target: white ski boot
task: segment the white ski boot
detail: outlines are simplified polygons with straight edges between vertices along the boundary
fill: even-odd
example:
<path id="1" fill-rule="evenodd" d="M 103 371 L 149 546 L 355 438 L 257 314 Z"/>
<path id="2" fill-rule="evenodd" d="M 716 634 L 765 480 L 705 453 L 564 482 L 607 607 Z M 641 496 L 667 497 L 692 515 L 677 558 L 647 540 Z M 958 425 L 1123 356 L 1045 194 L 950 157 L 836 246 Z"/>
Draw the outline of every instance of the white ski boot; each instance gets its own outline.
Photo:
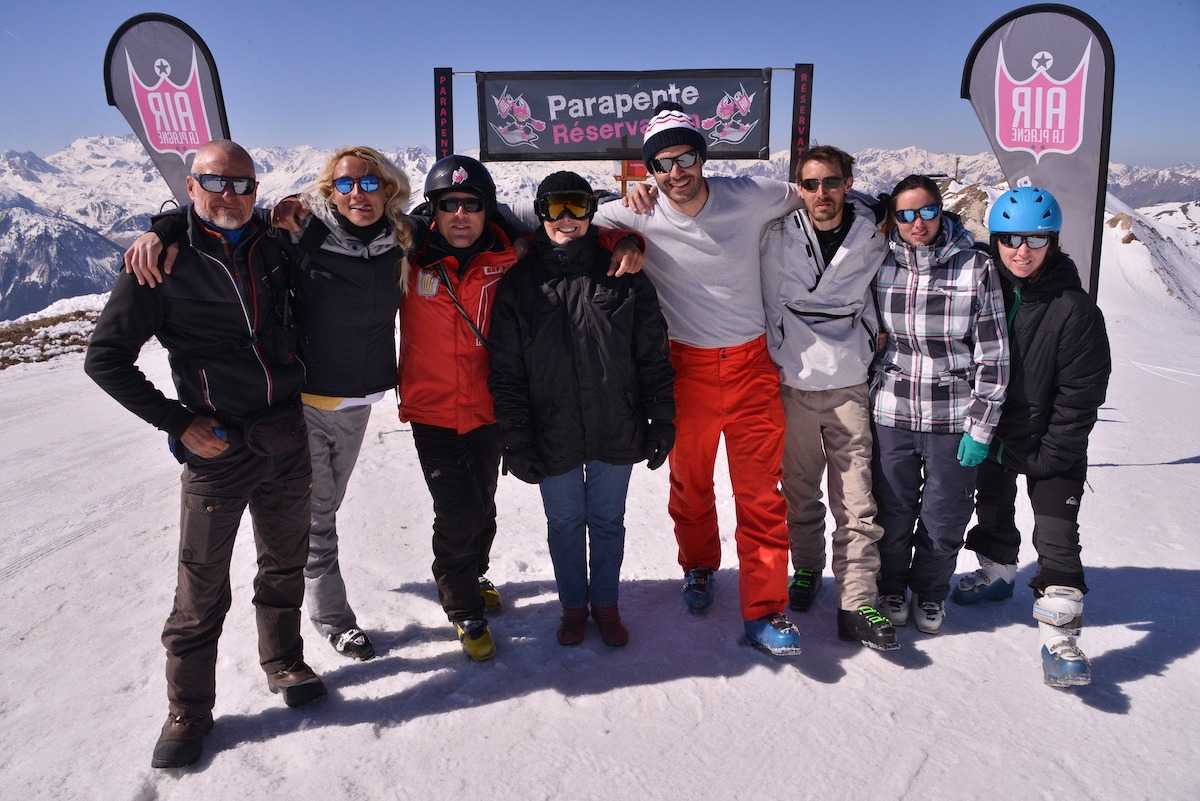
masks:
<path id="1" fill-rule="evenodd" d="M 1017 570 L 1017 564 L 1001 564 L 981 555 L 977 558 L 981 567 L 974 571 L 961 577 L 950 594 L 950 599 L 961 605 L 975 604 L 985 600 L 994 601 L 1012 598 Z"/>
<path id="2" fill-rule="evenodd" d="M 1075 588 L 1054 585 L 1047 587 L 1035 601 L 1033 615 L 1038 622 L 1043 641 L 1041 652 L 1045 684 L 1054 687 L 1065 687 L 1086 685 L 1091 682 L 1090 663 L 1078 646 L 1076 638 L 1080 635 L 1083 622 L 1083 593 Z"/>

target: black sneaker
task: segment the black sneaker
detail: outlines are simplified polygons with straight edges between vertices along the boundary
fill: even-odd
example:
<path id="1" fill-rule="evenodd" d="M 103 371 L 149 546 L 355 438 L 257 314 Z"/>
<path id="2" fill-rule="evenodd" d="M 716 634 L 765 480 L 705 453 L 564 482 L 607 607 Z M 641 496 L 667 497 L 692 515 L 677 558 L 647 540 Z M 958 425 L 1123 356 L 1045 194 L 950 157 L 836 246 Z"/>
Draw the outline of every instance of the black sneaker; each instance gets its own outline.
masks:
<path id="1" fill-rule="evenodd" d="M 864 606 L 855 611 L 839 610 L 837 620 L 839 638 L 846 641 L 857 641 L 873 649 L 880 650 L 894 650 L 900 647 L 894 628 L 890 620 L 870 606 Z"/>
<path id="2" fill-rule="evenodd" d="M 300 661 L 285 669 L 267 675 L 268 686 L 272 693 L 282 693 L 285 704 L 290 707 L 302 706 L 325 697 L 327 692 L 322 680 L 304 662 Z"/>
<path id="3" fill-rule="evenodd" d="M 685 580 L 682 593 L 685 604 L 690 611 L 697 614 L 705 612 L 712 604 L 715 586 L 715 580 L 714 570 L 707 568 L 694 568 L 685 573 Z"/>
<path id="4" fill-rule="evenodd" d="M 214 722 L 211 713 L 204 716 L 182 716 L 169 714 L 153 752 L 151 764 L 152 768 L 175 768 L 191 766 L 200 758 L 203 748 L 203 739 L 212 730 Z"/>
<path id="5" fill-rule="evenodd" d="M 328 640 L 337 652 L 351 658 L 363 661 L 371 659 L 376 655 L 373 645 L 365 632 L 356 627 L 352 627 L 338 634 L 329 635 Z"/>
<path id="6" fill-rule="evenodd" d="M 788 585 L 789 608 L 796 611 L 807 611 L 812 605 L 822 587 L 822 577 L 821 572 L 808 569 L 797 569 Z"/>

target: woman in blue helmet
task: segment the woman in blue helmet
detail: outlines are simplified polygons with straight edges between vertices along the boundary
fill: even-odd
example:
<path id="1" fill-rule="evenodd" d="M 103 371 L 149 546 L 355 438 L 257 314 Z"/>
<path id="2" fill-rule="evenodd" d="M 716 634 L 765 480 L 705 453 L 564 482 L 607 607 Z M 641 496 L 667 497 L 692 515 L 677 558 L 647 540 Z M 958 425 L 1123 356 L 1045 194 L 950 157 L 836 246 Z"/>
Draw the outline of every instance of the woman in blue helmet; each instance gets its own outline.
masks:
<path id="1" fill-rule="evenodd" d="M 1038 569 L 1029 584 L 1035 592 L 1034 615 L 1042 635 L 1044 681 L 1054 687 L 1089 684 L 1091 666 L 1077 644 L 1083 620 L 1083 596 L 1087 591 L 1080 554 L 1078 515 L 1086 480 L 1088 438 L 1105 397 L 1111 368 L 1110 352 L 1103 316 L 1081 284 L 1076 266 L 1059 246 L 1062 212 L 1052 193 L 1036 187 L 1020 187 L 1001 194 L 988 215 L 992 256 L 1002 279 L 1011 350 L 1011 372 L 1007 397 L 989 456 L 978 468 L 976 503 L 977 524 L 968 534 L 965 547 L 977 553 L 981 567 L 958 581 L 950 597 L 960 605 L 1012 597 L 1021 535 L 1014 522 L 1018 474 L 1024 474 L 1035 521 L 1032 537 L 1038 556 Z"/>

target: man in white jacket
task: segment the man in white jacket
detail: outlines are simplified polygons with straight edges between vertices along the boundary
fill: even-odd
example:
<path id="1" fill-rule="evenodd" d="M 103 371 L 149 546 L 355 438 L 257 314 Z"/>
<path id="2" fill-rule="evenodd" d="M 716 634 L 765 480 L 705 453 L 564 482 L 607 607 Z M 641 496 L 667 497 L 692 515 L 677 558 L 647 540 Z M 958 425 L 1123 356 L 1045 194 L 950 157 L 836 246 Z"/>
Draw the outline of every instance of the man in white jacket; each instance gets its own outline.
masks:
<path id="1" fill-rule="evenodd" d="M 882 651 L 900 647 L 891 621 L 874 609 L 881 529 L 874 521 L 876 506 L 871 490 L 871 433 L 867 371 L 874 355 L 877 324 L 870 284 L 886 254 L 886 242 L 874 209 L 860 197 L 851 195 L 853 157 L 836 147 L 819 146 L 804 153 L 796 175 L 806 207 L 779 219 L 765 231 L 762 242 L 762 283 L 770 355 L 779 368 L 786 419 L 783 490 L 787 501 L 789 537 L 794 574 L 789 586 L 789 606 L 796 611 L 808 610 L 820 590 L 825 560 L 825 507 L 821 500 L 821 477 L 828 468 L 828 502 L 834 518 L 832 567 L 838 599 L 838 635 Z"/>

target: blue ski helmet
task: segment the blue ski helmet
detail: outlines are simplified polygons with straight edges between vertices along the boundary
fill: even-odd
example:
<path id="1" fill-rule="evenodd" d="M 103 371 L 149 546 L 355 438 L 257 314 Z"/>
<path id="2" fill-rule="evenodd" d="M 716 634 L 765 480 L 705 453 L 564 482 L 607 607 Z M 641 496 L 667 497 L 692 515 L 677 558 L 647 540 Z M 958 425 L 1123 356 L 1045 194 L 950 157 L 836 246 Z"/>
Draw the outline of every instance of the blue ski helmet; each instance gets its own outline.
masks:
<path id="1" fill-rule="evenodd" d="M 1006 191 L 996 200 L 988 216 L 988 226 L 990 233 L 1014 233 L 1061 232 L 1063 217 L 1061 208 L 1052 194 L 1046 190 L 1035 187 L 1020 187 Z"/>

